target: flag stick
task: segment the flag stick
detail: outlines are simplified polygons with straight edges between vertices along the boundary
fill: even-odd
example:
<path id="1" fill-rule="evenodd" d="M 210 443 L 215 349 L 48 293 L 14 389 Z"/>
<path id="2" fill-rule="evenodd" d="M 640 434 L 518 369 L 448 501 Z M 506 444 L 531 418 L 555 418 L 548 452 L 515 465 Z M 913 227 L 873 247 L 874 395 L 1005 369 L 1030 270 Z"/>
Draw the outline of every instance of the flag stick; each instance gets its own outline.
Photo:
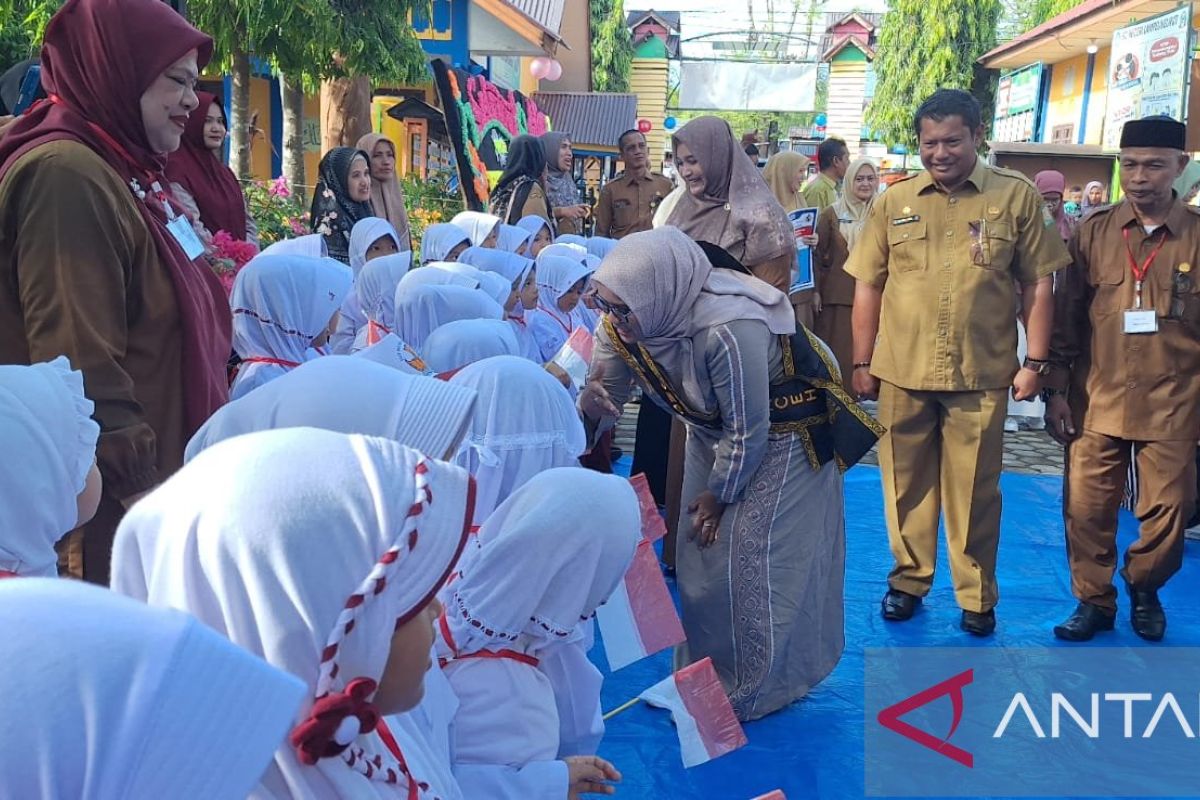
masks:
<path id="1" fill-rule="evenodd" d="M 618 714 L 634 706 L 640 701 L 640 697 L 635 697 L 618 707 L 604 714 L 603 715 L 602 719 L 606 721 Z"/>

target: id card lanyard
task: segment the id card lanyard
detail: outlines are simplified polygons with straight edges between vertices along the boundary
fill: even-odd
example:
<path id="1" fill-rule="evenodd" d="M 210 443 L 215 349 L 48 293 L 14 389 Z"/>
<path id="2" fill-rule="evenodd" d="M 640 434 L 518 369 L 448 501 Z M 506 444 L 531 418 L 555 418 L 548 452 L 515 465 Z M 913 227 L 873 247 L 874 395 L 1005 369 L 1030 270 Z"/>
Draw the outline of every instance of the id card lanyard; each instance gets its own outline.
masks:
<path id="1" fill-rule="evenodd" d="M 1128 262 L 1135 281 L 1135 289 L 1134 310 L 1142 310 L 1142 290 L 1145 278 L 1151 266 L 1164 245 L 1166 238 L 1166 230 L 1159 236 L 1159 240 L 1145 261 L 1139 266 L 1135 258 L 1129 243 L 1129 228 L 1124 228 L 1123 235 Z"/>

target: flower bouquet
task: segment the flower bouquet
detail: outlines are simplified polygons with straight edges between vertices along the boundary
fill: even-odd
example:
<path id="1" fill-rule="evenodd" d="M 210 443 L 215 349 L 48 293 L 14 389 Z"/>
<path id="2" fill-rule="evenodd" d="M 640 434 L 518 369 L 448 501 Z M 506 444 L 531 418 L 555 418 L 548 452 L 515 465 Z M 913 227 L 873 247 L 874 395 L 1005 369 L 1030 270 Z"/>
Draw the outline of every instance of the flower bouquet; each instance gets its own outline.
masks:
<path id="1" fill-rule="evenodd" d="M 213 235 L 209 256 L 212 267 L 225 289 L 227 295 L 231 293 L 234 280 L 239 270 L 259 252 L 257 247 L 251 243 L 235 239 L 227 232 L 222 230 Z"/>

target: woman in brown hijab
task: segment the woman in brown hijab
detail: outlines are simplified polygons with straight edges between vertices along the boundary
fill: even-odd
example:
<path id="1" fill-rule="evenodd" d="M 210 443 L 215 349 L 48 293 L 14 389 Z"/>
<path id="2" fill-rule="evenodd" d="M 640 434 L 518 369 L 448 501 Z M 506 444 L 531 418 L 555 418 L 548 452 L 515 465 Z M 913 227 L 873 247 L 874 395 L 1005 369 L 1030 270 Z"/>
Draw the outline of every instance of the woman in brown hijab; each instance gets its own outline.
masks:
<path id="1" fill-rule="evenodd" d="M 193 87 L 212 50 L 211 40 L 159 0 L 68 0 L 49 22 L 43 41 L 41 78 L 49 99 L 16 121 L 0 142 L 0 363 L 29 364 L 65 355 L 81 372 L 101 432 L 96 453 L 105 488 L 96 518 L 68 538 L 67 551 L 72 573 L 106 584 L 113 535 L 125 508 L 180 467 L 189 437 L 228 397 L 225 367 L 231 348 L 230 307 L 217 276 L 199 259 L 204 248 L 172 195 L 164 171 L 166 155 L 178 148 L 190 114 L 199 104 Z"/>
<path id="2" fill-rule="evenodd" d="M 808 206 L 800 191 L 806 181 L 810 159 L 793 151 L 783 151 L 771 156 L 763 170 L 763 178 L 786 213 Z M 797 323 L 811 329 L 815 326 L 816 306 L 819 302 L 817 290 L 808 289 L 791 293 L 789 297 L 793 306 Z M 811 248 L 816 248 L 818 235 L 808 237 L 802 237 L 802 243 Z"/>
<path id="3" fill-rule="evenodd" d="M 405 195 L 396 171 L 397 154 L 395 146 L 391 139 L 380 133 L 368 133 L 357 141 L 357 149 L 370 155 L 371 203 L 375 216 L 389 220 L 401 238 L 398 244 L 401 251 L 411 249 L 411 231 L 405 203 Z"/>
<path id="4" fill-rule="evenodd" d="M 795 242 L 792 227 L 784 210 L 753 163 L 742 153 L 727 122 L 716 117 L 706 116 L 692 120 L 673 136 L 673 150 L 678 171 L 686 189 L 666 223 L 680 229 L 692 239 L 720 246 L 758 277 L 786 293 L 790 285 L 795 258 Z"/>

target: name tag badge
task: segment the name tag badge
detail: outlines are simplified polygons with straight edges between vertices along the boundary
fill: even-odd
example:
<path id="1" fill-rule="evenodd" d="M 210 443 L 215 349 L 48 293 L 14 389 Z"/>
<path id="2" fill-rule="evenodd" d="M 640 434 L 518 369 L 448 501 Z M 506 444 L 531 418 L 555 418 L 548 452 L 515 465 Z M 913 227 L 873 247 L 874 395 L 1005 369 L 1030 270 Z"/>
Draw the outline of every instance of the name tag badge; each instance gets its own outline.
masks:
<path id="1" fill-rule="evenodd" d="M 198 237 L 193 227 L 185 216 L 178 216 L 167 223 L 167 228 L 173 237 L 183 250 L 189 259 L 194 260 L 205 252 L 204 246 Z"/>
<path id="2" fill-rule="evenodd" d="M 892 219 L 891 223 L 893 226 L 897 226 L 914 223 L 921 219 L 920 215 L 914 214 L 906 216 Z"/>
<path id="3" fill-rule="evenodd" d="M 1155 310 L 1140 310 L 1132 309 L 1124 311 L 1124 326 L 1123 333 L 1128 334 L 1147 334 L 1157 332 L 1158 328 Z"/>

